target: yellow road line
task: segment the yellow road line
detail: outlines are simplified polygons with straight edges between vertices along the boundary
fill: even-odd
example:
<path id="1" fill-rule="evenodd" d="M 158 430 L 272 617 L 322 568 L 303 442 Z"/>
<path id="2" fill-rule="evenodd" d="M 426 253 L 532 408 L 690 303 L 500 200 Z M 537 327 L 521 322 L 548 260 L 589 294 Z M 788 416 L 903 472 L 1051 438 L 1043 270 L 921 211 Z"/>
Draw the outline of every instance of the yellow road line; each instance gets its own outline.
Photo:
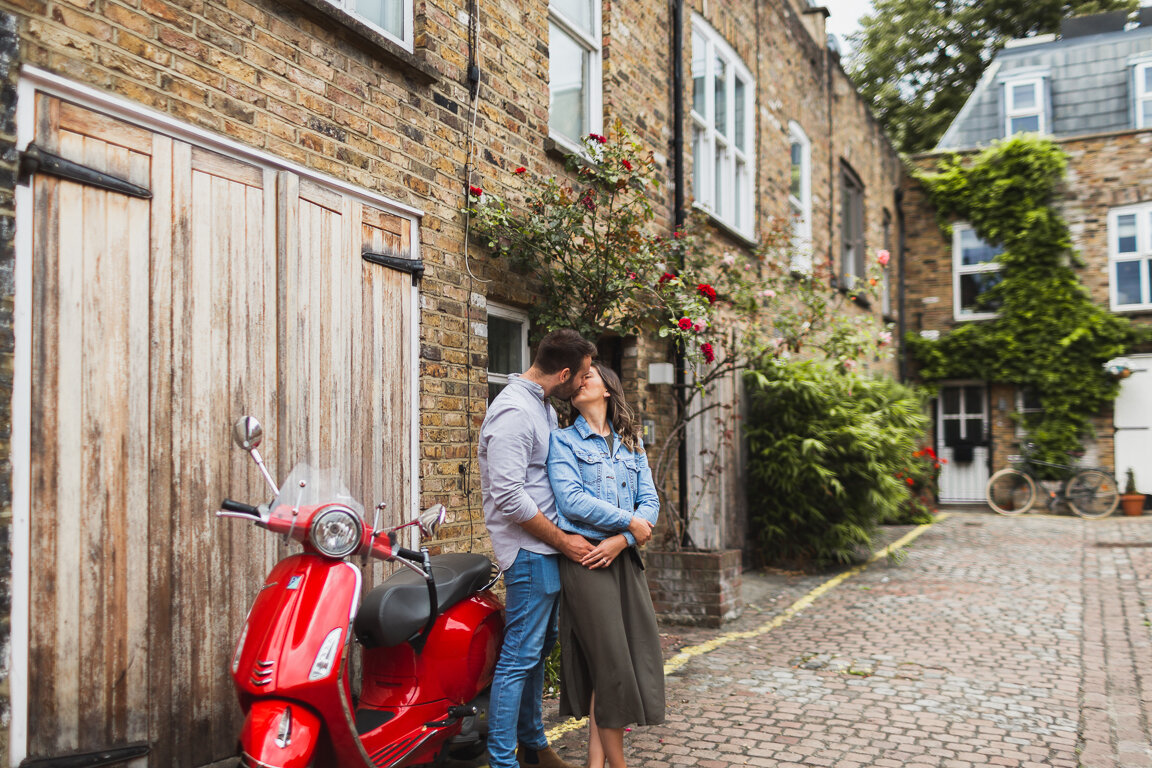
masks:
<path id="1" fill-rule="evenodd" d="M 752 638 L 768 633 L 789 621 L 802 611 L 810 606 L 819 598 L 840 584 L 860 573 L 879 560 L 902 548 L 917 538 L 935 523 L 930 523 L 917 527 L 896 541 L 874 554 L 864 563 L 839 574 L 813 589 L 771 620 L 751 630 L 729 632 L 697 645 L 685 648 L 665 663 L 664 670 L 665 676 L 671 675 L 684 666 L 695 657 L 708 653 L 735 640 Z M 571 718 L 546 732 L 549 743 L 564 734 L 582 727 L 587 718 L 575 719 Z M 949 517 L 951 513 L 940 513 L 934 522 L 939 522 Z"/>

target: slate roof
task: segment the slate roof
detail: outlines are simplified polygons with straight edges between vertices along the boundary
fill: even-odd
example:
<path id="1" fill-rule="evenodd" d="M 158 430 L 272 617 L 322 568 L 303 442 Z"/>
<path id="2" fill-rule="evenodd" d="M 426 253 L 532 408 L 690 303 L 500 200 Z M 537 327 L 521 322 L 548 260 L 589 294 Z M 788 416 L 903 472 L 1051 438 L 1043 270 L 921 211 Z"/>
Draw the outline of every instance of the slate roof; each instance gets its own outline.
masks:
<path id="1" fill-rule="evenodd" d="M 1134 29 L 1060 39 L 1047 37 L 1017 41 L 998 52 L 975 88 L 971 97 L 940 140 L 937 149 L 965 149 L 986 145 L 996 139 L 1004 138 L 1004 80 L 1015 76 L 1044 75 L 1048 92 L 1047 133 L 1056 136 L 1071 136 L 1132 129 L 1136 127 L 1133 105 L 1133 65 L 1142 61 L 1152 61 L 1152 26 L 1141 26 Z"/>

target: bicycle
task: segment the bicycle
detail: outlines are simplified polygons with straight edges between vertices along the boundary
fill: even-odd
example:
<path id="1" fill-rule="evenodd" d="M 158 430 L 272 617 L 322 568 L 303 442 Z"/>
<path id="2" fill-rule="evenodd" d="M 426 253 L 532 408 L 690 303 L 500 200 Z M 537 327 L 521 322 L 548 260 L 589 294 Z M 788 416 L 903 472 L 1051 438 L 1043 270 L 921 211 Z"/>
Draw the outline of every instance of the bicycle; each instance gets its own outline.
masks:
<path id="1" fill-rule="evenodd" d="M 1030 455 L 1033 444 L 1028 444 L 1024 455 L 1013 462 L 1022 466 L 1002 469 L 993 474 L 986 485 L 986 499 L 990 507 L 999 514 L 1013 516 L 1028 512 L 1035 505 L 1037 497 L 1037 479 L 1033 467 L 1043 466 L 1063 470 L 1067 475 L 1055 490 L 1048 492 L 1048 509 L 1054 509 L 1057 505 L 1065 504 L 1078 516 L 1089 519 L 1103 518 L 1113 513 L 1119 504 L 1119 494 L 1115 477 L 1102 468 L 1083 468 L 1033 459 Z"/>

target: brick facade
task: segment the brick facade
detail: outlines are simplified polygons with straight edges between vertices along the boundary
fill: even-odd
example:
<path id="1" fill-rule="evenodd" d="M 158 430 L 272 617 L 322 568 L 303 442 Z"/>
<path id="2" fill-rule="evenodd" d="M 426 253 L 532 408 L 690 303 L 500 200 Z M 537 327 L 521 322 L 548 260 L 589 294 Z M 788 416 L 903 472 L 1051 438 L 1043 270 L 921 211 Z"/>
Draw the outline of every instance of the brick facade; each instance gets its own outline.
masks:
<path id="1" fill-rule="evenodd" d="M 15 64 L 29 64 L 424 211 L 418 234 L 426 270 L 421 287 L 419 459 L 421 506 L 443 501 L 453 512 L 441 542 L 445 548 L 485 547 L 474 445 L 487 398 L 486 302 L 529 308 L 534 286 L 466 239 L 462 213 L 467 183 L 479 184 L 516 204 L 535 181 L 564 172 L 561 158 L 548 140 L 547 3 L 485 5 L 477 28 L 480 80 L 472 176 L 463 178 L 473 117 L 468 79 L 470 3 L 458 0 L 416 2 L 414 51 L 410 52 L 319 0 L 0 0 L 11 24 L 0 30 L 0 55 L 7 77 L 0 82 L 1 141 L 6 141 L 0 174 L 0 350 L 9 360 L 0 377 L 0 402 L 10 402 L 11 374 L 13 120 Z M 685 11 L 685 73 L 691 73 L 689 17 L 695 11 L 732 46 L 756 79 L 755 218 L 757 230 L 788 216 L 789 120 L 799 122 L 812 142 L 813 241 L 816 254 L 839 265 L 840 164 L 850 164 L 865 188 L 865 229 L 869 254 L 884 246 L 883 221 L 895 218 L 895 193 L 903 184 L 902 164 L 825 43 L 823 16 L 797 1 L 719 3 L 696 0 Z M 669 4 L 652 0 L 622 3 L 603 2 L 603 97 L 605 125 L 618 118 L 655 152 L 663 185 L 655 206 L 659 228 L 673 229 L 671 65 Z M 664 435 L 672 426 L 673 403 L 667 386 L 647 386 L 648 363 L 671 361 L 668 348 L 643 338 L 622 344 L 624 380 L 641 413 Z M 0 472 L 0 549 L 7 553 L 10 472 Z M 726 521 L 723 543 L 738 548 L 744 546 L 744 515 L 736 512 Z M 717 252 L 753 245 L 717 225 L 710 241 Z M 6 635 L 7 604 L 0 606 L 0 635 Z M 691 143 L 685 148 L 688 181 L 692 172 Z M 743 503 L 740 487 L 729 487 L 729 496 Z M 895 365 L 884 360 L 876 367 L 891 372 Z"/>
<path id="2" fill-rule="evenodd" d="M 1149 155 L 1152 133 L 1146 129 L 1054 140 L 1068 155 L 1068 169 L 1059 206 L 1070 230 L 1073 242 L 1085 264 L 1076 271 L 1094 301 L 1105 308 L 1109 306 L 1108 210 L 1115 207 L 1152 200 L 1152 177 L 1147 172 L 1152 162 Z M 954 318 L 952 241 L 940 231 L 935 213 L 923 189 L 910 179 L 905 188 L 904 209 L 906 216 L 907 261 L 906 284 L 907 295 L 906 316 L 909 332 L 947 332 L 958 325 Z M 1016 409 L 1016 392 L 1010 387 L 995 384 L 991 388 L 991 472 L 1008 465 L 1008 457 L 1020 453 L 1020 439 L 1010 416 Z M 1112 468 L 1115 460 L 1111 410 L 1094 417 L 1095 440 L 1086 444 L 1085 463 Z M 924 154 L 913 159 L 921 169 L 933 168 L 940 155 Z M 1151 312 L 1127 312 L 1123 314 L 1139 325 L 1152 322 Z"/>

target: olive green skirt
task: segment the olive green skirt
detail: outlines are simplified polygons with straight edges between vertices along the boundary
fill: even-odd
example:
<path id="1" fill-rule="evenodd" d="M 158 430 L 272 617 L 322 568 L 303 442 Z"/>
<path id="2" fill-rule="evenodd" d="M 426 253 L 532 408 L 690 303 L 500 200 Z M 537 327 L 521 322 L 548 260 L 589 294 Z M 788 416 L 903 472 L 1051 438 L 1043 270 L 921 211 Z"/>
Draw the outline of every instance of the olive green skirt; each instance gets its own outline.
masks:
<path id="1" fill-rule="evenodd" d="M 565 558 L 560 558 L 561 593 L 559 615 L 559 638 L 562 649 L 560 715 L 580 718 L 588 715 L 592 693 L 596 694 L 595 715 L 598 726 L 606 728 L 622 728 L 631 724 L 654 725 L 664 722 L 665 700 L 663 664 L 657 623 L 639 555 L 633 547 L 622 552 L 608 568 L 591 570 Z"/>

